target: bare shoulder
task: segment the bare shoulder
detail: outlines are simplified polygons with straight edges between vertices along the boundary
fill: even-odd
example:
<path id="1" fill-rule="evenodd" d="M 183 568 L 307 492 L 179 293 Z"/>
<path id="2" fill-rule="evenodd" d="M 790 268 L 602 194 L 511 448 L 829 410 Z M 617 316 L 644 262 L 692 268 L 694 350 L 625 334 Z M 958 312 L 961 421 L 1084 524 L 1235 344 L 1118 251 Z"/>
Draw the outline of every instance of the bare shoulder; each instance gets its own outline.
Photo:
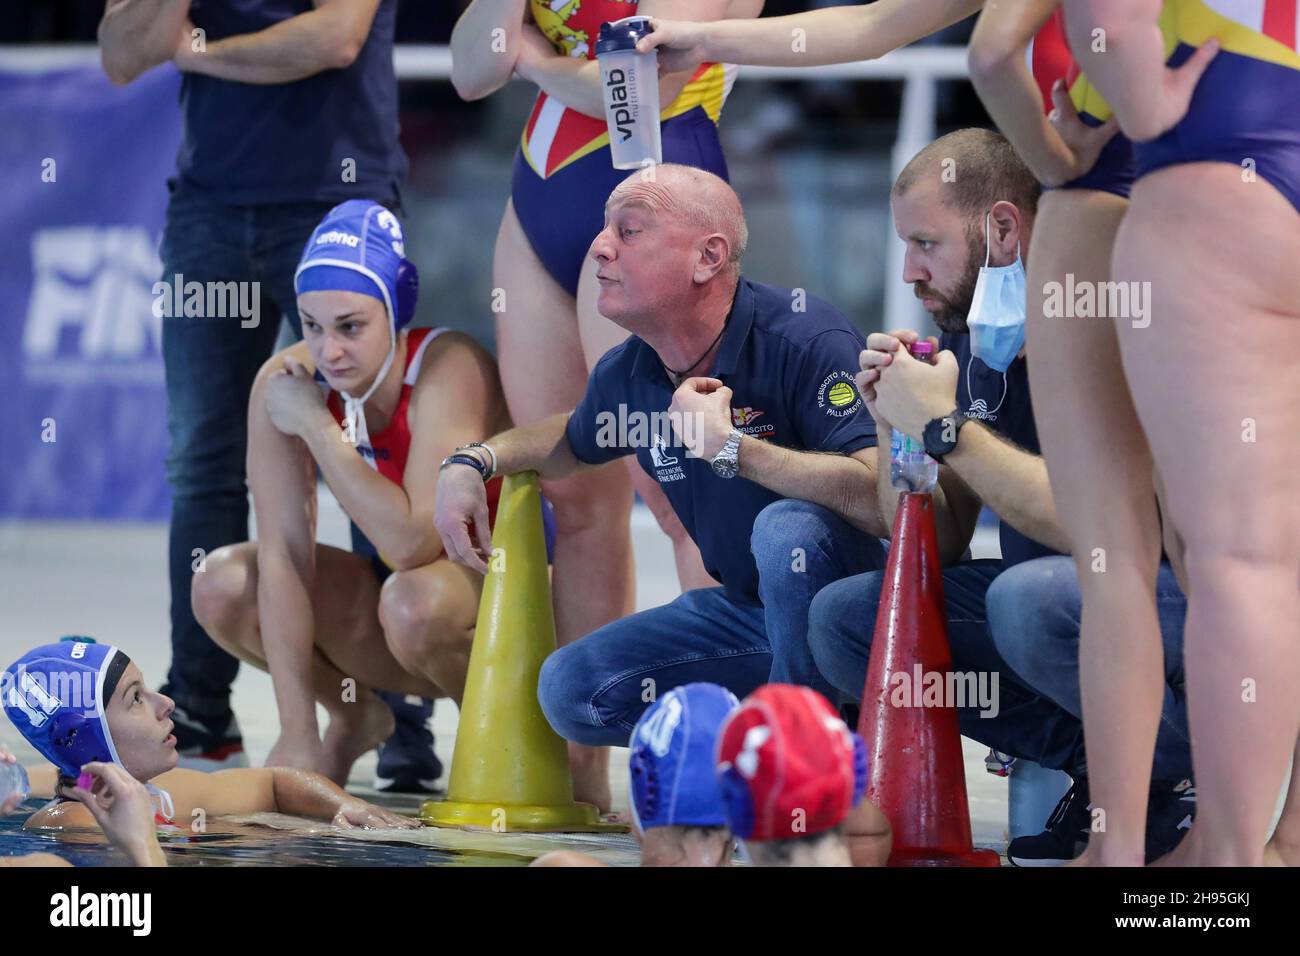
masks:
<path id="1" fill-rule="evenodd" d="M 446 388 L 451 390 L 450 394 L 459 394 L 469 387 L 492 394 L 500 393 L 500 382 L 496 360 L 480 343 L 467 333 L 451 330 L 439 334 L 425 348 L 415 386 L 417 390 L 431 396 Z"/>
<path id="2" fill-rule="evenodd" d="M 79 802 L 70 800 L 48 804 L 29 817 L 24 825 L 24 829 L 45 829 L 52 828 L 93 829 L 98 828 L 98 823 L 88 809 Z"/>

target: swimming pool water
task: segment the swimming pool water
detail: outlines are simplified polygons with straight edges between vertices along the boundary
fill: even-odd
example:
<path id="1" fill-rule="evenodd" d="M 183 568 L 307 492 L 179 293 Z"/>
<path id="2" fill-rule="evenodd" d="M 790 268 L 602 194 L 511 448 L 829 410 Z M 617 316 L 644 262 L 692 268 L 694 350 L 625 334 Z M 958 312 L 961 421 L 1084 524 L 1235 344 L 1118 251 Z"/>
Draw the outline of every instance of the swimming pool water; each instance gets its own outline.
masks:
<path id="1" fill-rule="evenodd" d="M 532 859 L 551 849 L 572 848 L 593 851 L 613 865 L 635 865 L 638 856 L 634 839 L 625 835 L 503 834 L 430 828 L 413 831 L 339 831 L 325 823 L 275 814 L 258 814 L 253 816 L 209 820 L 203 833 L 160 831 L 159 839 L 170 867 L 207 866 L 356 866 L 411 867 L 434 866 L 526 866 Z M 23 822 L 45 802 L 34 798 L 0 822 L 0 857 L 42 852 L 56 854 L 77 866 L 108 867 L 129 865 L 125 855 L 108 843 L 100 831 L 23 831 Z M 411 813 L 415 806 L 396 808 Z"/>

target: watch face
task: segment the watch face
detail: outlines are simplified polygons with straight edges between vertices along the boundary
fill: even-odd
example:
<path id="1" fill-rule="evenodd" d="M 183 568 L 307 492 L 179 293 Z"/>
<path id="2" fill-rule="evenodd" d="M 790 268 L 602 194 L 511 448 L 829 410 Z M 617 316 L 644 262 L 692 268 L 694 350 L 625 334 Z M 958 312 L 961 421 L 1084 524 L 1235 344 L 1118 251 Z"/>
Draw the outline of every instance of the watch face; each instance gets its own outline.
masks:
<path id="1" fill-rule="evenodd" d="M 738 460 L 734 458 L 724 458 L 720 457 L 714 459 L 711 464 L 714 471 L 719 477 L 726 478 L 732 478 L 738 473 Z"/>
<path id="2" fill-rule="evenodd" d="M 944 418 L 936 419 L 928 423 L 923 433 L 923 443 L 928 454 L 934 457 L 946 455 L 952 452 L 956 446 L 956 432 L 958 428 L 952 416 L 945 416 Z M 945 440 L 945 433 L 954 436 Z"/>

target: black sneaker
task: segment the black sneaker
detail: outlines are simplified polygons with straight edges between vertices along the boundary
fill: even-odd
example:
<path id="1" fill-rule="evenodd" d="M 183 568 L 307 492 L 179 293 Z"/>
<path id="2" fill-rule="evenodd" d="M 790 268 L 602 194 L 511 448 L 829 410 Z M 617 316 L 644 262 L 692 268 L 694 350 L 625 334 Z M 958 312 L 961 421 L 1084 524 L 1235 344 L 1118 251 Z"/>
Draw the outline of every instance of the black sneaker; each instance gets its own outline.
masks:
<path id="1" fill-rule="evenodd" d="M 1184 779 L 1179 781 L 1153 781 L 1149 798 L 1145 845 L 1146 861 L 1150 863 L 1177 847 L 1190 828 L 1196 812 L 1196 790 L 1192 780 Z"/>
<path id="2" fill-rule="evenodd" d="M 1086 779 L 1077 782 L 1063 798 L 1047 822 L 1047 830 L 1036 836 L 1019 838 L 1009 843 L 1007 856 L 1014 866 L 1059 866 L 1076 859 L 1087 845 L 1091 822 Z M 1190 779 L 1174 782 L 1157 780 L 1152 783 L 1148 805 L 1145 851 L 1146 862 L 1150 863 L 1170 852 L 1179 844 L 1188 831 L 1194 818 L 1196 806 L 1195 786 Z"/>
<path id="3" fill-rule="evenodd" d="M 434 751 L 434 741 L 430 726 L 433 710 L 433 701 L 389 692 L 376 692 L 392 709 L 396 723 L 395 730 L 385 743 L 378 748 L 379 760 L 373 787 L 382 792 L 428 794 L 436 792 L 436 782 L 442 776 L 443 768 Z"/>
<path id="4" fill-rule="evenodd" d="M 177 750 L 180 757 L 178 766 L 185 769 L 211 771 L 248 767 L 248 759 L 244 749 L 240 728 L 233 712 L 227 711 L 222 715 L 215 717 L 192 715 L 178 704 L 171 715 L 174 726 L 173 732 L 177 739 Z"/>
<path id="5" fill-rule="evenodd" d="M 1011 841 L 1007 849 L 1007 856 L 1012 865 L 1019 867 L 1050 867 L 1063 865 L 1078 857 L 1087 846 L 1091 825 L 1090 805 L 1087 778 L 1076 779 L 1047 820 L 1045 831 L 1037 835 L 1020 837 Z"/>

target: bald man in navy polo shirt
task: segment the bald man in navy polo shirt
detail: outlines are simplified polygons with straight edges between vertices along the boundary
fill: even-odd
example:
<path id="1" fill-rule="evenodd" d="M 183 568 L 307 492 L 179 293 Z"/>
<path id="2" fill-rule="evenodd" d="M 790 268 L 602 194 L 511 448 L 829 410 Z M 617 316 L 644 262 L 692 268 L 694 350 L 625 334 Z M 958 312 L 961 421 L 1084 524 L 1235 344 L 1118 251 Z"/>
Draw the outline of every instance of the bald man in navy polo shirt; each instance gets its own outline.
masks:
<path id="1" fill-rule="evenodd" d="M 539 685 L 540 702 L 554 728 L 568 740 L 585 745 L 624 745 L 642 710 L 660 693 L 691 681 L 717 682 L 742 697 L 768 680 L 809 685 L 833 698 L 838 695 L 815 668 L 806 640 L 808 605 L 821 586 L 847 574 L 883 567 L 882 522 L 876 496 L 876 430 L 853 383 L 864 338 L 836 309 L 800 290 L 779 289 L 743 278 L 739 268 L 748 233 L 738 197 L 723 180 L 704 171 L 670 164 L 630 176 L 610 195 L 605 225 L 589 252 L 599 264 L 600 312 L 633 334 L 598 361 L 579 408 L 505 433 L 462 452 L 474 462 L 447 460 L 437 490 L 435 519 L 450 557 L 482 571 L 490 546 L 486 520 L 475 521 L 476 541 L 469 537 L 468 522 L 486 514 L 482 474 L 538 470 L 545 482 L 631 454 L 660 485 L 721 587 L 689 591 L 670 604 L 613 622 L 559 650 L 543 665 Z"/>

